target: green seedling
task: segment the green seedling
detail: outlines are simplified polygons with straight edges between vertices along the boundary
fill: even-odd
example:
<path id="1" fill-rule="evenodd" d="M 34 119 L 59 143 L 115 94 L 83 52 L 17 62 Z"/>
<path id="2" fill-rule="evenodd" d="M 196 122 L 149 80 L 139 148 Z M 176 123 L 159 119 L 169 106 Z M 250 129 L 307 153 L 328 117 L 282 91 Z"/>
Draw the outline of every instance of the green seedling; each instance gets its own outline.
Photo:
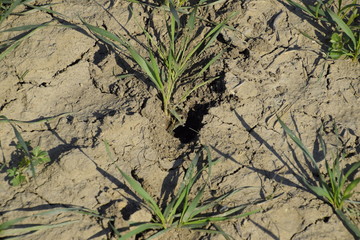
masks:
<path id="1" fill-rule="evenodd" d="M 207 71 L 212 64 L 219 59 L 224 51 L 221 51 L 206 62 L 205 66 L 197 66 L 196 63 L 200 61 L 207 49 L 211 47 L 228 20 L 233 14 L 226 20 L 218 24 L 211 27 L 205 35 L 200 34 L 201 29 L 197 20 L 196 15 L 198 8 L 195 6 L 189 14 L 183 14 L 178 11 L 171 0 L 170 2 L 170 11 L 165 13 L 166 31 L 166 39 L 158 39 L 143 28 L 142 29 L 147 41 L 144 47 L 146 54 L 142 55 L 139 50 L 139 47 L 131 43 L 123 36 L 112 33 L 104 29 L 91 25 L 83 20 L 84 25 L 98 38 L 109 44 L 115 48 L 130 55 L 131 59 L 139 65 L 142 71 L 151 81 L 153 85 L 157 90 L 160 98 L 162 100 L 164 113 L 169 118 L 169 126 L 173 126 L 184 123 L 180 111 L 181 111 L 180 104 L 184 102 L 193 92 L 219 78 L 219 76 L 205 77 Z M 179 88 L 184 88 L 183 93 L 179 93 Z M 204 37 L 199 39 L 199 35 Z"/>
<path id="2" fill-rule="evenodd" d="M 18 123 L 33 123 L 50 120 L 56 117 L 51 117 L 45 118 L 29 121 L 22 121 L 10 119 L 2 115 L 0 117 L 0 123 L 4 122 L 10 124 L 14 132 L 16 138 L 18 142 L 16 148 L 18 155 L 21 156 L 21 159 L 17 165 L 7 170 L 8 176 L 10 180 L 11 185 L 16 186 L 20 185 L 24 183 L 28 180 L 30 176 L 35 178 L 36 174 L 35 171 L 35 167 L 41 164 L 44 164 L 50 162 L 50 159 L 46 151 L 41 150 L 39 146 L 32 148 L 29 141 L 25 141 L 22 136 L 13 123 L 17 122 Z M 60 116 L 64 114 L 60 114 Z"/>
<path id="3" fill-rule="evenodd" d="M 10 180 L 11 185 L 16 186 L 18 186 L 26 182 L 30 173 L 32 172 L 30 167 L 32 166 L 34 168 L 39 165 L 44 164 L 50 162 L 50 157 L 49 157 L 47 152 L 40 149 L 40 147 L 38 146 L 34 148 L 29 152 L 29 156 L 23 146 L 19 143 L 18 143 L 16 147 L 21 156 L 23 156 L 18 165 L 12 168 L 7 170 L 8 176 Z M 27 149 L 31 149 L 30 143 L 26 142 Z M 34 177 L 35 175 L 33 172 L 32 176 Z"/>
<path id="4" fill-rule="evenodd" d="M 330 38 L 329 55 L 332 59 L 346 58 L 350 58 L 354 61 L 359 61 L 360 55 L 360 37 L 359 16 L 360 18 L 359 10 L 360 4 L 358 4 L 358 0 L 344 1 L 340 0 L 335 1 L 335 0 L 326 1 L 318 0 L 314 5 L 300 4 L 290 0 L 286 0 L 292 5 L 299 8 L 308 15 L 323 23 L 325 27 L 329 27 L 333 30 Z M 344 4 L 344 2 L 348 3 Z"/>
<path id="5" fill-rule="evenodd" d="M 332 164 L 325 158 L 326 173 L 326 175 L 321 172 L 316 161 L 311 153 L 298 137 L 287 127 L 284 122 L 278 119 L 282 127 L 286 133 L 302 151 L 307 158 L 311 161 L 313 169 L 315 169 L 315 174 L 320 178 L 315 180 L 318 184 L 314 185 L 310 179 L 306 179 L 305 175 L 300 173 L 302 180 L 302 185 L 312 192 L 318 197 L 329 203 L 333 208 L 335 212 L 348 228 L 349 228 L 356 239 L 360 239 L 360 229 L 348 219 L 344 213 L 345 209 L 344 204 L 348 202 L 355 192 L 355 189 L 360 181 L 360 177 L 350 181 L 350 175 L 354 174 L 360 167 L 360 161 L 355 163 L 345 172 L 340 166 L 340 160 L 344 160 L 344 154 L 340 152 L 336 154 Z M 324 155 L 326 158 L 326 146 L 321 136 L 320 137 L 320 141 Z"/>
<path id="6" fill-rule="evenodd" d="M 217 198 L 205 201 L 201 201 L 206 188 L 206 183 L 198 189 L 196 189 L 196 194 L 192 191 L 197 180 L 201 177 L 202 173 L 206 171 L 208 175 L 207 181 L 210 182 L 211 172 L 212 167 L 217 161 L 212 160 L 209 150 L 206 147 L 207 155 L 207 164 L 197 172 L 194 173 L 199 161 L 200 153 L 195 156 L 187 170 L 181 185 L 176 195 L 167 205 L 163 210 L 152 196 L 134 179 L 118 168 L 121 174 L 130 186 L 143 200 L 145 205 L 153 213 L 153 218 L 151 222 L 138 222 L 130 224 L 131 228 L 129 232 L 122 234 L 114 228 L 115 233 L 119 236 L 119 240 L 123 240 L 128 239 L 140 233 L 151 230 L 157 231 L 147 239 L 153 239 L 173 229 L 185 228 L 211 234 L 221 234 L 227 239 L 234 239 L 214 223 L 225 221 L 231 219 L 245 217 L 260 211 L 258 210 L 242 213 L 242 212 L 249 204 L 240 205 L 232 208 L 228 208 L 220 212 L 213 212 L 214 207 L 219 206 L 220 202 L 243 189 L 248 187 L 241 188 L 227 193 Z M 111 157 L 108 144 L 106 144 L 107 150 L 110 157 Z M 210 223 L 215 229 L 206 228 Z M 195 194 L 192 199 L 191 194 Z"/>

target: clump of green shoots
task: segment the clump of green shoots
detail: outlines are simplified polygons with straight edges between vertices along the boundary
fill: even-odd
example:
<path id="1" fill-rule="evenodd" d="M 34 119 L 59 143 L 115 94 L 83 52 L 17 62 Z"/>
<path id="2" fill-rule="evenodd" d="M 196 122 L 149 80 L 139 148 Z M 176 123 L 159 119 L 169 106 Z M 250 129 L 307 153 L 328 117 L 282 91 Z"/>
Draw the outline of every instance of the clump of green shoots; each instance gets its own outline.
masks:
<path id="1" fill-rule="evenodd" d="M 18 142 L 16 146 L 17 154 L 21 159 L 16 165 L 11 168 L 7 169 L 8 176 L 10 180 L 11 185 L 16 186 L 20 185 L 28 181 L 29 177 L 36 177 L 35 168 L 36 166 L 50 162 L 50 158 L 47 152 L 42 150 L 39 146 L 32 148 L 30 142 L 24 140 L 22 136 L 13 123 L 13 122 L 32 123 L 49 120 L 53 118 L 52 117 L 39 120 L 27 121 L 21 121 L 9 119 L 1 114 L 0 119 L 0 123 L 3 122 L 9 123 L 13 130 L 16 138 Z M 4 167 L 5 165 L 1 166 Z"/>
<path id="2" fill-rule="evenodd" d="M 30 142 L 25 142 L 24 146 L 19 142 L 16 147 L 18 154 L 21 158 L 20 162 L 15 166 L 7 170 L 8 176 L 10 180 L 11 185 L 18 186 L 28 181 L 30 175 L 32 171 L 32 169 L 41 164 L 44 164 L 50 162 L 50 158 L 47 152 L 40 149 L 39 145 L 29 151 L 31 148 Z M 26 145 L 26 150 L 25 148 Z"/>
<path id="3" fill-rule="evenodd" d="M 197 154 L 187 170 L 181 185 L 176 195 L 167 205 L 163 210 L 148 192 L 134 179 L 118 168 L 121 174 L 134 191 L 143 199 L 147 208 L 150 209 L 153 215 L 151 222 L 138 222 L 129 224 L 131 228 L 129 232 L 123 234 L 114 228 L 115 233 L 119 236 L 119 240 L 123 240 L 128 239 L 140 233 L 151 230 L 158 231 L 146 239 L 153 239 L 175 228 L 186 228 L 191 230 L 213 234 L 222 234 L 227 240 L 232 238 L 214 223 L 225 221 L 231 219 L 244 217 L 260 211 L 258 210 L 242 213 L 242 211 L 250 204 L 246 204 L 226 209 L 220 212 L 212 212 L 211 210 L 219 204 L 223 200 L 247 187 L 240 188 L 229 192 L 217 198 L 202 202 L 202 197 L 208 184 L 203 184 L 200 188 L 193 192 L 194 185 L 200 177 L 203 172 L 207 172 L 208 176 L 208 183 L 210 183 L 210 178 L 212 166 L 219 160 L 213 161 L 209 151 L 206 147 L 207 153 L 207 164 L 197 172 L 195 172 L 201 154 Z M 210 223 L 216 229 L 208 229 L 207 227 Z M 109 147 L 106 143 L 107 150 L 110 157 Z M 189 197 L 194 194 L 193 198 Z"/>
<path id="4" fill-rule="evenodd" d="M 287 0 L 290 4 L 299 8 L 308 15 L 325 24 L 325 26 L 330 26 L 333 32 L 330 38 L 329 55 L 332 59 L 346 58 L 350 58 L 354 61 L 359 61 L 360 55 L 360 29 L 359 25 L 360 19 L 359 9 L 360 5 L 357 0 L 341 1 L 343 0 L 333 0 L 327 1 L 317 0 L 314 5 L 309 5 L 305 3 L 301 4 L 295 2 L 291 0 Z"/>
<path id="5" fill-rule="evenodd" d="M 303 185 L 317 196 L 330 204 L 333 208 L 335 212 L 356 238 L 356 239 L 360 239 L 360 229 L 348 219 L 344 213 L 347 210 L 344 203 L 348 203 L 355 192 L 355 190 L 360 181 L 360 177 L 352 180 L 351 181 L 350 176 L 355 173 L 360 167 L 360 161 L 356 162 L 346 171 L 340 167 L 340 160 L 344 160 L 344 153 L 338 151 L 331 165 L 325 157 L 326 174 L 321 173 L 316 160 L 307 148 L 297 136 L 279 119 L 280 124 L 286 133 L 302 151 L 307 158 L 311 161 L 313 169 L 315 169 L 315 174 L 320 177 L 315 181 L 319 184 L 315 185 L 308 179 L 306 179 L 305 174 L 301 174 Z M 327 152 L 325 143 L 320 135 L 318 135 L 324 156 L 326 157 Z M 355 201 L 351 201 L 352 203 L 356 203 Z"/>
<path id="6" fill-rule="evenodd" d="M 219 78 L 220 76 L 206 77 L 206 72 L 213 63 L 219 59 L 224 51 L 221 51 L 211 58 L 207 60 L 204 66 L 198 65 L 206 50 L 212 46 L 220 32 L 225 27 L 228 20 L 233 14 L 226 20 L 209 28 L 202 27 L 197 16 L 198 7 L 193 7 L 190 12 L 179 11 L 172 0 L 169 0 L 169 11 L 164 11 L 165 29 L 166 34 L 160 36 L 166 36 L 165 39 L 158 39 L 141 26 L 147 41 L 144 45 L 140 46 L 132 44 L 123 36 L 112 33 L 104 29 L 91 25 L 83 20 L 84 25 L 98 38 L 104 41 L 119 50 L 129 54 L 133 61 L 137 63 L 140 67 L 142 72 L 149 78 L 158 92 L 160 99 L 162 100 L 164 113 L 169 119 L 169 126 L 174 126 L 179 123 L 184 123 L 181 117 L 180 103 L 184 102 L 193 92 L 202 87 Z M 138 49 L 143 47 L 146 53 L 142 55 Z M 209 29 L 205 34 L 201 33 L 202 29 Z M 179 94 L 180 87 L 184 89 L 183 93 Z"/>

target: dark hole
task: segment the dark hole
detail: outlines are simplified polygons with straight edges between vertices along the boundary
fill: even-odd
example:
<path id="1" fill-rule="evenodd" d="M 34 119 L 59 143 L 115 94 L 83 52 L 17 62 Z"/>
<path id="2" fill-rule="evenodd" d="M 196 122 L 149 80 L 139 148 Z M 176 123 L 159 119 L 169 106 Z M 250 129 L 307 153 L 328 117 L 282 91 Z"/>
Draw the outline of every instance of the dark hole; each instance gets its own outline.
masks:
<path id="1" fill-rule="evenodd" d="M 110 116 L 114 116 L 116 114 L 116 110 L 110 110 L 108 114 Z"/>
<path id="2" fill-rule="evenodd" d="M 250 52 L 249 49 L 246 49 L 241 52 L 239 53 L 243 55 L 244 55 L 244 56 L 247 60 L 250 56 Z"/>
<path id="3" fill-rule="evenodd" d="M 218 76 L 220 78 L 215 81 L 211 82 L 209 86 L 212 91 L 218 94 L 222 94 L 225 93 L 226 89 L 225 81 L 224 80 L 225 76 L 225 72 L 221 72 Z"/>
<path id="4" fill-rule="evenodd" d="M 122 216 L 124 220 L 129 220 L 131 215 L 137 211 L 141 209 L 140 208 L 136 203 L 132 202 L 131 202 L 120 211 Z"/>
<path id="5" fill-rule="evenodd" d="M 97 65 L 102 61 L 103 61 L 108 54 L 109 53 L 108 49 L 105 44 L 103 44 L 99 42 L 98 44 L 99 48 L 99 49 L 96 53 L 95 51 L 93 63 Z"/>
<path id="6" fill-rule="evenodd" d="M 330 217 L 324 217 L 323 222 L 327 223 L 329 221 Z"/>
<path id="7" fill-rule="evenodd" d="M 138 170 L 135 169 L 131 170 L 131 175 L 135 180 L 141 184 L 144 182 L 144 179 L 137 176 L 137 171 Z"/>
<path id="8" fill-rule="evenodd" d="M 69 115 L 66 117 L 67 121 L 68 124 L 72 124 L 74 117 L 70 115 Z"/>
<path id="9" fill-rule="evenodd" d="M 207 104 L 199 104 L 195 105 L 193 109 L 189 112 L 187 120 L 184 125 L 185 126 L 180 126 L 175 129 L 174 130 L 174 136 L 179 139 L 182 143 L 189 143 L 193 141 L 197 140 L 198 134 L 198 133 L 201 129 L 203 126 L 202 122 L 203 118 L 208 112 L 211 105 L 210 103 L 205 103 Z"/>
<path id="10" fill-rule="evenodd" d="M 222 43 L 227 44 L 230 42 L 228 41 L 226 41 L 223 35 L 223 34 L 220 33 L 217 37 L 217 40 Z"/>

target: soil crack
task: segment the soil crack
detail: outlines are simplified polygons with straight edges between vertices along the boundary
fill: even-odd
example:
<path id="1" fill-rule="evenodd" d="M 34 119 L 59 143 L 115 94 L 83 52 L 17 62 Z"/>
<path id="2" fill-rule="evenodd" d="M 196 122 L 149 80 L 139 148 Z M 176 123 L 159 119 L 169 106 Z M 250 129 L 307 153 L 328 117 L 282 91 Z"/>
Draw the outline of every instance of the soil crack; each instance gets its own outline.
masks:
<path id="1" fill-rule="evenodd" d="M 242 166 L 229 173 L 225 175 L 221 176 L 220 181 L 215 185 L 218 187 L 220 187 L 221 183 L 223 183 L 227 177 L 233 176 L 234 175 L 238 173 L 241 169 L 245 168 L 245 166 Z"/>
<path id="2" fill-rule="evenodd" d="M 9 100 L 10 101 L 5 100 L 5 103 L 0 106 L 0 111 L 2 111 L 6 106 L 12 102 L 17 100 L 17 98 L 13 99 Z"/>
<path id="3" fill-rule="evenodd" d="M 58 70 L 52 77 L 54 78 L 63 73 L 70 67 L 71 67 L 77 64 L 81 61 L 82 61 L 84 57 L 90 50 L 89 48 L 87 51 L 81 54 L 79 58 L 72 62 L 62 69 Z"/>

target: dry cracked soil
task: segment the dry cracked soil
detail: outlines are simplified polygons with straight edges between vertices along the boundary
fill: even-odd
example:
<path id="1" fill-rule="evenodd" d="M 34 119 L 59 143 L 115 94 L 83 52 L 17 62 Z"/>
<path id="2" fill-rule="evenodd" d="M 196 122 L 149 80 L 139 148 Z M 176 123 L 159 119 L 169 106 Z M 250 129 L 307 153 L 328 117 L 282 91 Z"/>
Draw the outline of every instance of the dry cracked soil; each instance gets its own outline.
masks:
<path id="1" fill-rule="evenodd" d="M 32 124 L 15 123 L 25 140 L 49 152 L 51 162 L 37 168 L 37 178 L 19 187 L 10 186 L 5 170 L 17 161 L 14 144 L 16 139 L 10 124 L 1 123 L 0 136 L 4 168 L 0 173 L 0 220 L 4 221 L 59 206 L 79 206 L 98 211 L 102 216 L 111 217 L 116 228 L 124 228 L 132 221 L 150 219 L 151 215 L 134 196 L 116 167 L 133 176 L 157 200 L 169 199 L 182 181 L 185 171 L 191 160 L 202 145 L 210 146 L 212 157 L 222 159 L 213 169 L 211 182 L 203 199 L 214 197 L 236 188 L 252 186 L 237 193 L 221 204 L 225 206 L 234 206 L 262 199 L 269 199 L 252 207 L 262 211 L 245 218 L 231 220 L 220 223 L 221 228 L 236 239 L 258 240 L 277 239 L 285 240 L 354 239 L 335 214 L 330 206 L 300 185 L 300 173 L 312 178 L 311 168 L 301 152 L 285 135 L 277 119 L 277 115 L 297 133 L 319 161 L 320 168 L 324 169 L 324 159 L 319 148 L 317 133 L 322 125 L 330 154 L 342 146 L 349 153 L 342 163 L 344 167 L 359 160 L 360 144 L 360 64 L 345 60 L 332 61 L 324 58 L 324 47 L 301 34 L 305 32 L 323 42 L 329 32 L 321 32 L 314 21 L 307 19 L 303 13 L 280 0 L 229 0 L 202 10 L 200 14 L 207 20 L 220 21 L 233 11 L 239 12 L 229 23 L 234 29 L 224 29 L 211 48 L 209 54 L 227 48 L 222 58 L 209 69 L 209 73 L 222 77 L 192 94 L 183 105 L 186 123 L 172 132 L 167 131 L 161 103 L 154 88 L 135 63 L 125 53 L 117 52 L 83 29 L 54 26 L 43 28 L 24 42 L 0 63 L 0 114 L 12 119 L 29 120 L 57 116 L 51 120 Z M 57 2 L 50 9 L 66 15 L 62 17 L 42 11 L 22 16 L 10 16 L 4 23 L 1 30 L 23 25 L 43 23 L 51 20 L 65 24 L 81 24 L 79 16 L 88 22 L 117 33 L 144 39 L 141 29 L 133 19 L 145 24 L 151 29 L 162 16 L 162 11 L 134 4 L 133 17 L 129 20 L 129 3 L 125 1 L 89 0 L 35 1 L 40 4 Z M 76 219 L 76 223 L 24 236 L 21 239 L 112 239 L 113 235 L 108 219 L 99 219 L 92 216 L 71 213 L 29 218 L 26 223 L 57 223 Z M 209 235 L 180 229 L 162 236 L 161 239 L 224 239 L 219 235 Z M 12 38 L 15 33 L 0 33 L 1 40 Z M 108 141 L 113 157 L 109 158 L 103 141 Z M 125 78 L 117 77 L 128 73 L 135 74 Z M 359 219 L 354 218 L 355 224 L 359 225 Z M 340 137 L 334 134 L 336 128 Z"/>

